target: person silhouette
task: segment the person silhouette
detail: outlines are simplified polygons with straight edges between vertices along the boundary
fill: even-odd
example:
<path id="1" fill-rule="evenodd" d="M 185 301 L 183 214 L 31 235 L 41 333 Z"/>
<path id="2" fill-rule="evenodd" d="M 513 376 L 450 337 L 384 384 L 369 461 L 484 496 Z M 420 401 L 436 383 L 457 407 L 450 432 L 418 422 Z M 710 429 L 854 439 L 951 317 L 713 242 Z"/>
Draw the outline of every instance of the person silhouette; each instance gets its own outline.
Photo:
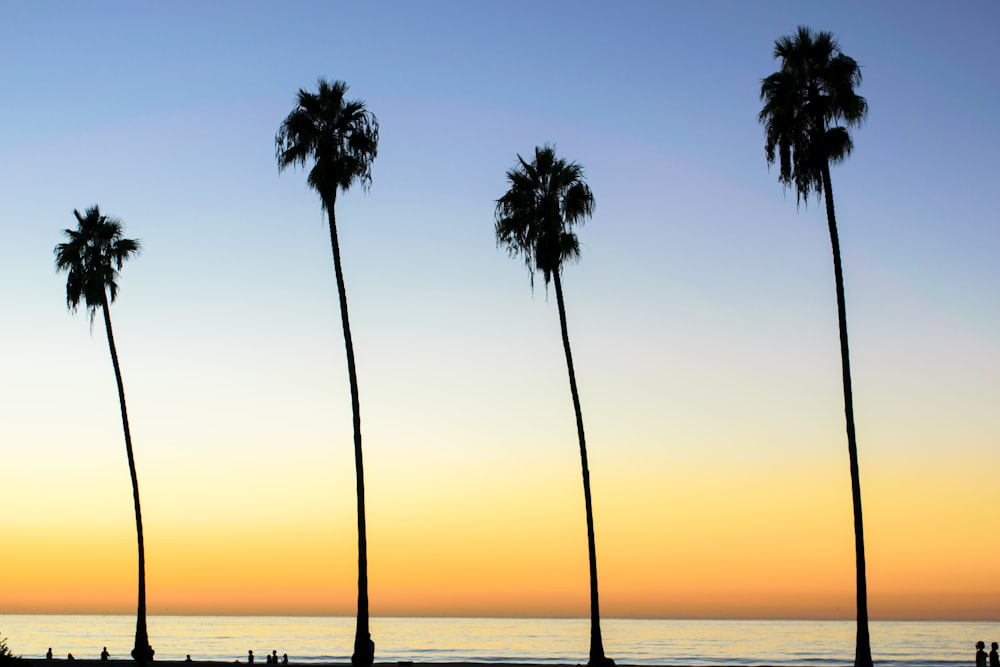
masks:
<path id="1" fill-rule="evenodd" d="M 191 656 L 192 655 L 188 654 L 186 656 L 185 662 L 190 662 L 192 661 Z"/>
<path id="2" fill-rule="evenodd" d="M 978 641 L 976 644 L 976 649 L 977 649 L 975 657 L 976 667 L 987 667 L 987 655 L 985 651 L 985 643 L 982 641 Z"/>
<path id="3" fill-rule="evenodd" d="M 288 665 L 288 656 L 286 652 L 282 657 L 282 664 Z"/>
<path id="4" fill-rule="evenodd" d="M 68 653 L 67 658 L 67 660 L 72 661 L 76 660 L 75 659 L 72 653 Z M 985 663 L 984 664 L 985 666 Z"/>
<path id="5" fill-rule="evenodd" d="M 272 664 L 276 664 L 275 665 L 279 663 L 279 658 L 277 655 L 276 650 L 272 650 L 272 656 L 271 660 Z"/>
<path id="6" fill-rule="evenodd" d="M 271 665 L 272 663 L 272 658 L 270 654 L 267 654 L 266 657 L 266 664 Z"/>
<path id="7" fill-rule="evenodd" d="M 52 648 L 50 646 L 46 654 L 46 660 L 52 660 L 53 658 Z"/>
<path id="8" fill-rule="evenodd" d="M 254 658 L 253 651 L 249 649 L 248 654 L 248 664 L 253 664 L 254 662 Z M 982 666 L 985 667 L 985 666 L 986 665 Z"/>
<path id="9" fill-rule="evenodd" d="M 100 655 L 101 662 L 102 661 L 107 661 L 109 658 L 109 652 L 107 651 L 107 647 L 105 646 L 102 651 Z"/>
<path id="10" fill-rule="evenodd" d="M 1000 667 L 1000 656 L 998 656 L 998 642 L 992 642 L 991 646 L 991 650 L 989 653 L 989 663 L 990 667 Z"/>

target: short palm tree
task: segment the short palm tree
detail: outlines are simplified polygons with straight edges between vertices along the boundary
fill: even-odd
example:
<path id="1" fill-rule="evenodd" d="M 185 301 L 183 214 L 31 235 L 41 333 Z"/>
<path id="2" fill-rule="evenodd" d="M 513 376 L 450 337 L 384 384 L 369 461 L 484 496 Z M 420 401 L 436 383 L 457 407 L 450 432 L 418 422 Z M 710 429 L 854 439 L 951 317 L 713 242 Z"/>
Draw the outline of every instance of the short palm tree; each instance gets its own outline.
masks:
<path id="1" fill-rule="evenodd" d="M 827 32 L 813 32 L 807 27 L 799 27 L 796 35 L 780 37 L 775 43 L 773 56 L 781 61 L 781 69 L 762 80 L 760 98 L 764 105 L 758 116 L 766 131 L 766 156 L 768 165 L 779 162 L 779 180 L 785 187 L 795 187 L 798 201 L 806 200 L 812 192 L 824 195 L 834 266 L 838 311 L 845 411 L 851 475 L 856 553 L 857 627 L 856 667 L 872 666 L 868 620 L 862 509 L 852 392 L 843 275 L 829 164 L 843 162 L 852 153 L 853 143 L 847 127 L 861 126 L 867 114 L 867 101 L 854 91 L 861 82 L 861 70 L 857 62 L 842 53 L 832 34 Z"/>
<path id="2" fill-rule="evenodd" d="M 357 625 L 352 664 L 356 666 L 370 667 L 374 659 L 374 648 L 369 627 L 368 585 L 364 482 L 358 384 L 336 222 L 335 207 L 338 190 L 347 191 L 356 180 L 365 188 L 370 186 L 372 164 L 377 154 L 378 136 L 378 122 L 374 115 L 366 109 L 363 101 L 346 99 L 347 85 L 340 81 L 330 83 L 321 78 L 315 93 L 299 89 L 296 106 L 281 123 L 275 139 L 279 172 L 292 165 L 312 165 L 307 177 L 307 184 L 319 194 L 322 207 L 327 211 L 342 321 L 352 402 L 357 495 L 358 541 L 358 592 Z"/>
<path id="3" fill-rule="evenodd" d="M 506 248 L 510 257 L 522 256 L 534 284 L 535 271 L 541 272 L 546 285 L 554 284 L 580 448 L 588 540 L 591 608 L 591 639 L 589 664 L 593 667 L 602 667 L 615 664 L 604 653 L 600 623 L 596 553 L 589 470 L 582 415 L 568 334 L 561 278 L 563 264 L 579 259 L 580 253 L 579 241 L 572 227 L 583 224 L 592 215 L 594 207 L 593 194 L 583 178 L 583 169 L 579 164 L 556 157 L 554 146 L 535 148 L 535 158 L 530 163 L 518 154 L 518 164 L 506 173 L 510 188 L 497 202 L 495 212 L 495 229 L 498 245 Z"/>
<path id="4" fill-rule="evenodd" d="M 139 492 L 121 372 L 113 334 L 109 305 L 117 297 L 119 272 L 125 261 L 140 253 L 140 241 L 124 238 L 121 220 L 102 215 L 96 204 L 81 215 L 78 210 L 73 210 L 79 226 L 75 229 L 63 229 L 68 241 L 55 246 L 56 267 L 58 271 L 67 273 L 66 298 L 68 308 L 74 313 L 82 300 L 89 312 L 92 321 L 98 309 L 102 312 L 118 390 L 126 450 L 132 485 L 138 549 L 138 600 L 135 645 L 131 653 L 136 662 L 147 662 L 153 659 L 154 652 L 149 642 L 146 621 L 145 560 Z"/>

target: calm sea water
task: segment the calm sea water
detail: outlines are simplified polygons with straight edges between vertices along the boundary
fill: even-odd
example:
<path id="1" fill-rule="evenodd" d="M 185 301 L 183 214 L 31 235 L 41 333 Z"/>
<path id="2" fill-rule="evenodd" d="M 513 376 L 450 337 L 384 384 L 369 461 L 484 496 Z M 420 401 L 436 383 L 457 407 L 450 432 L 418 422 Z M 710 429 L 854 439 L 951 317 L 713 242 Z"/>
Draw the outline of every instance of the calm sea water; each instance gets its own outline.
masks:
<path id="1" fill-rule="evenodd" d="M 606 654 L 622 665 L 685 665 L 705 667 L 752 665 L 836 667 L 853 665 L 855 623 L 844 621 L 634 620 L 604 619 L 602 625 Z M 414 662 L 484 662 L 558 664 L 586 664 L 589 644 L 589 620 L 581 619 L 372 618 L 371 623 L 377 663 Z M 292 664 L 327 662 L 349 663 L 354 633 L 354 618 L 341 617 L 150 616 L 147 625 L 157 659 L 182 660 L 188 653 L 196 660 L 244 661 L 251 648 L 261 664 L 271 650 L 288 654 Z M 114 658 L 127 658 L 134 641 L 135 616 L 63 615 L 0 615 L 0 631 L 16 655 L 41 658 L 50 646 L 57 657 L 96 658 L 105 645 Z M 1000 623 L 940 622 L 873 622 L 870 628 L 876 664 L 886 666 L 934 666 L 974 665 L 975 641 L 1000 641 Z"/>

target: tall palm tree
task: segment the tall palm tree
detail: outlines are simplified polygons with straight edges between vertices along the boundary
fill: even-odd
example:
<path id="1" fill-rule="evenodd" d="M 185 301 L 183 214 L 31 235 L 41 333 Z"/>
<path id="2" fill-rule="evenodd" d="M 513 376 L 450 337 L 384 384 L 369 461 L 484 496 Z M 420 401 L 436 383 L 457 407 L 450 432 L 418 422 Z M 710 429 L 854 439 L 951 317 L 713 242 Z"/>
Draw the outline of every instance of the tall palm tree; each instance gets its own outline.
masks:
<path id="1" fill-rule="evenodd" d="M 554 146 L 547 146 L 535 148 L 535 159 L 529 163 L 518 154 L 518 164 L 506 173 L 510 188 L 497 202 L 495 212 L 495 229 L 498 245 L 505 247 L 511 257 L 522 256 L 531 276 L 533 286 L 535 271 L 541 272 L 547 287 L 550 282 L 554 284 L 580 448 L 588 539 L 591 613 L 591 639 L 589 664 L 593 667 L 602 667 L 615 664 L 604 654 L 600 621 L 596 553 L 589 470 L 582 415 L 568 334 L 561 278 L 563 264 L 579 259 L 580 253 L 579 241 L 572 227 L 583 224 L 592 215 L 594 207 L 593 194 L 583 178 L 583 169 L 579 164 L 556 157 Z"/>
<path id="2" fill-rule="evenodd" d="M 779 38 L 775 43 L 773 57 L 781 60 L 781 69 L 762 80 L 760 96 L 763 106 L 758 118 L 766 130 L 766 156 L 768 165 L 779 162 L 779 181 L 786 187 L 795 187 L 798 201 L 806 200 L 812 192 L 824 196 L 833 257 L 837 299 L 845 410 L 852 488 L 856 553 L 857 627 L 856 667 L 872 666 L 868 619 L 862 508 L 851 381 L 843 273 L 829 166 L 843 161 L 852 153 L 853 143 L 847 127 L 859 127 L 867 116 L 867 101 L 854 91 L 861 83 L 861 69 L 856 61 L 842 53 L 832 33 L 812 31 L 801 25 L 796 34 Z"/>
<path id="3" fill-rule="evenodd" d="M 74 313 L 83 300 L 92 322 L 98 308 L 102 312 L 117 385 L 127 457 L 132 485 L 138 549 L 138 600 L 135 645 L 131 653 L 136 662 L 147 662 L 153 659 L 154 652 L 149 642 L 146 621 L 145 560 L 139 491 L 122 377 L 112 329 L 109 306 L 117 297 L 119 272 L 125 261 L 140 254 L 140 241 L 124 238 L 122 221 L 102 214 L 96 204 L 81 215 L 78 210 L 73 210 L 78 223 L 77 229 L 63 229 L 68 241 L 57 245 L 54 250 L 56 269 L 67 273 L 66 298 L 69 310 Z"/>
<path id="4" fill-rule="evenodd" d="M 374 659 L 374 645 L 371 639 L 369 624 L 366 523 L 361 428 L 357 376 L 335 215 L 336 198 L 339 190 L 347 191 L 356 180 L 367 190 L 371 182 L 371 166 L 377 154 L 378 122 L 374 115 L 366 109 L 363 101 L 346 99 L 347 85 L 339 80 L 331 84 L 320 77 L 316 94 L 300 88 L 297 98 L 297 104 L 281 124 L 275 138 L 277 160 L 279 172 L 290 166 L 312 164 L 306 183 L 319 194 L 323 209 L 327 212 L 343 328 L 352 403 L 357 495 L 358 542 L 358 591 L 357 624 L 352 664 L 361 667 L 370 667 Z"/>

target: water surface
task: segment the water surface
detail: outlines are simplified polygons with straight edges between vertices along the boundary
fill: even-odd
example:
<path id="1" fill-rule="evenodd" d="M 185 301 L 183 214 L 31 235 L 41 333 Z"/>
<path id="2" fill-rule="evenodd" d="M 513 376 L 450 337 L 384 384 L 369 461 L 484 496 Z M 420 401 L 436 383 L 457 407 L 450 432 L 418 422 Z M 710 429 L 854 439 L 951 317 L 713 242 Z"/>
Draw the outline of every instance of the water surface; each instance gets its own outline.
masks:
<path id="1" fill-rule="evenodd" d="M 853 664 L 855 623 L 851 621 L 667 620 L 602 619 L 605 652 L 620 665 L 718 667 L 761 665 L 815 667 L 848 667 Z M 565 664 L 587 664 L 590 621 L 574 619 L 371 618 L 377 663 L 416 662 L 475 662 Z M 292 664 L 327 662 L 349 663 L 354 633 L 353 617 L 153 616 L 148 617 L 149 634 L 158 659 L 181 660 L 189 653 L 194 660 L 246 661 L 247 651 L 252 649 L 261 665 L 267 653 L 288 654 Z M 135 616 L 101 615 L 0 615 L 0 631 L 15 654 L 40 659 L 51 646 L 56 657 L 96 658 L 105 645 L 114 658 L 127 659 L 134 640 Z M 1000 641 L 1000 623 L 915 622 L 873 622 L 870 626 L 875 663 L 886 667 L 905 666 L 949 667 L 974 664 L 975 641 Z"/>

